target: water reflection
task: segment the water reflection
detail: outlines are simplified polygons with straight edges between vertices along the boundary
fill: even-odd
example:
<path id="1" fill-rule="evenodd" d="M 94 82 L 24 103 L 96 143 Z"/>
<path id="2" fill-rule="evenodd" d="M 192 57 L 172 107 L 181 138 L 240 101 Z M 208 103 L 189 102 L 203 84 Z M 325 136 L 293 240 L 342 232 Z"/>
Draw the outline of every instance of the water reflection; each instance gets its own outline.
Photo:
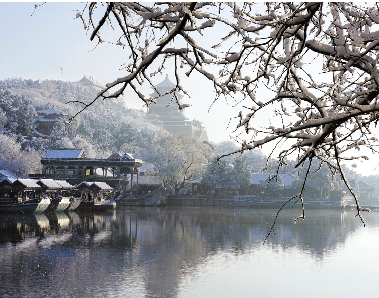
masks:
<path id="1" fill-rule="evenodd" d="M 0 216 L 0 296 L 91 296 L 135 296 L 173 297 L 178 296 L 181 278 L 195 271 L 213 255 L 224 252 L 237 256 L 247 254 L 262 248 L 263 240 L 269 231 L 277 210 L 194 208 L 137 208 L 135 209 L 118 209 L 103 213 L 91 212 Z M 313 256 L 316 260 L 332 254 L 345 243 L 346 239 L 363 227 L 352 211 L 332 210 L 311 210 L 306 213 L 306 220 L 294 224 L 294 219 L 301 210 L 290 209 L 282 212 L 275 227 L 275 233 L 268 238 L 265 247 L 272 249 L 285 251 L 295 248 Z M 378 227 L 379 213 L 373 212 L 364 216 L 368 225 Z"/>

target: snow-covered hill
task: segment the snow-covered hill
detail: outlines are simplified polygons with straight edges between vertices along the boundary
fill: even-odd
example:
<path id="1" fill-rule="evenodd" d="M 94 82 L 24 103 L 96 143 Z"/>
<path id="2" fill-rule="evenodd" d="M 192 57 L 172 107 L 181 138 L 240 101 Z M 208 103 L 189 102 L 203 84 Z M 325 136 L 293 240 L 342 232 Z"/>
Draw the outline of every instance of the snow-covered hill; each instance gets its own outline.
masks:
<path id="1" fill-rule="evenodd" d="M 0 168 L 9 168 L 21 175 L 27 175 L 26 171 L 39 172 L 39 162 L 26 166 L 13 165 L 9 161 L 15 158 L 15 152 L 23 156 L 33 155 L 33 160 L 41 156 L 49 148 L 85 148 L 88 157 L 107 157 L 113 152 L 118 152 L 135 148 L 150 146 L 158 136 L 167 134 L 159 128 L 149 123 L 144 120 L 144 112 L 128 108 L 122 98 L 115 100 L 100 100 L 76 115 L 83 107 L 82 103 L 89 103 L 96 95 L 98 90 L 95 85 L 78 82 L 67 82 L 50 80 L 42 81 L 36 81 L 20 79 L 8 79 L 0 82 L 0 133 L 2 137 L 2 154 L 0 158 Z M 11 147 L 14 152 L 10 154 Z M 41 129 L 45 124 L 45 130 Z M 55 111 L 57 115 L 50 111 Z"/>

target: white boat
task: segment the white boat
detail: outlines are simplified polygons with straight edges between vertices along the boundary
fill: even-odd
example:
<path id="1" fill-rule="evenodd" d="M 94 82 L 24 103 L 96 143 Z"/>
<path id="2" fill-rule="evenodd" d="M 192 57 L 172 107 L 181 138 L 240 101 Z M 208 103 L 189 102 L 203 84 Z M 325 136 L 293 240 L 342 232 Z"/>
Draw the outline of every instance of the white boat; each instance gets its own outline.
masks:
<path id="1" fill-rule="evenodd" d="M 33 213 L 44 212 L 50 204 L 50 201 L 45 199 L 41 196 L 40 190 L 40 186 L 36 182 L 36 180 L 30 179 L 22 179 L 12 180 L 9 179 L 1 181 L 0 186 L 0 213 Z"/>
<path id="2" fill-rule="evenodd" d="M 66 197 L 62 197 L 58 196 L 59 197 L 51 198 L 51 197 L 49 198 L 50 204 L 46 211 L 47 212 L 62 212 L 69 208 L 70 203 L 70 199 Z"/>
<path id="3" fill-rule="evenodd" d="M 82 200 L 79 208 L 85 208 L 99 210 L 107 210 L 116 208 L 116 203 L 114 199 L 111 199 L 111 194 L 114 189 L 107 184 L 103 182 L 88 182 L 84 181 L 77 185 L 76 186 L 76 190 L 81 193 Z"/>
<path id="4" fill-rule="evenodd" d="M 100 200 L 95 201 L 93 205 L 93 209 L 98 210 L 107 210 L 114 209 L 116 208 L 116 204 L 115 200 L 111 199 L 111 200 L 102 199 Z"/>
<path id="5" fill-rule="evenodd" d="M 41 213 L 45 211 L 48 207 L 50 203 L 50 200 L 43 199 L 37 200 L 28 200 L 20 202 L 15 202 L 5 201 L 4 198 L 0 198 L 0 213 Z"/>

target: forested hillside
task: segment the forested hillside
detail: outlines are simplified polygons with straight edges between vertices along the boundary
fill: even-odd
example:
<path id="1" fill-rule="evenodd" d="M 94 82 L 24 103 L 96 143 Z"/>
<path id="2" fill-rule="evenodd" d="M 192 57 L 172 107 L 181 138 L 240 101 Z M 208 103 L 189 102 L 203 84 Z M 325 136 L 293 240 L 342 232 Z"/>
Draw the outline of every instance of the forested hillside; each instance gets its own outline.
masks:
<path id="1" fill-rule="evenodd" d="M 277 160 L 270 160 L 266 165 L 266 158 L 259 150 L 255 149 L 243 157 L 238 154 L 224 158 L 222 162 L 213 162 L 215 157 L 237 150 L 236 144 L 231 141 L 227 141 L 216 144 L 203 143 L 183 136 L 172 136 L 161 128 L 146 121 L 142 110 L 128 109 L 123 98 L 98 101 L 78 114 L 82 107 L 81 102 L 88 103 L 93 99 L 99 90 L 96 85 L 77 82 L 67 82 L 50 80 L 38 81 L 19 79 L 8 79 L 0 82 L 0 168 L 8 169 L 21 176 L 26 176 L 30 173 L 41 173 L 40 159 L 47 149 L 74 148 L 82 148 L 86 151 L 87 157 L 106 158 L 115 152 L 122 154 L 128 152 L 143 160 L 147 164 L 151 165 L 150 169 L 159 172 L 164 185 L 182 187 L 186 181 L 201 178 L 203 183 L 215 186 L 221 184 L 220 188 L 237 189 L 248 187 L 251 172 L 260 172 L 265 168 L 268 173 L 274 174 L 278 169 L 280 173 L 290 173 L 298 177 L 304 169 L 294 169 L 292 160 L 287 162 L 293 166 L 278 166 Z M 332 183 L 330 174 L 313 169 L 310 174 L 320 176 L 320 188 Z M 349 176 L 356 179 L 355 173 L 351 172 Z"/>
<path id="2" fill-rule="evenodd" d="M 85 85 L 78 82 L 68 82 L 48 80 L 44 81 L 37 81 L 18 79 L 8 79 L 0 82 L 0 123 L 1 143 L 0 168 L 7 168 L 22 176 L 40 171 L 40 158 L 48 148 L 54 149 L 59 148 L 85 148 L 88 157 L 108 157 L 114 152 L 131 152 L 137 155 L 144 153 L 142 148 L 153 147 L 155 142 L 164 136 L 168 137 L 167 133 L 160 128 L 144 121 L 144 112 L 133 109 L 128 109 L 122 98 L 115 100 L 97 102 L 92 106 L 80 113 L 70 122 L 70 118 L 78 112 L 83 106 L 79 103 L 68 103 L 72 101 L 90 102 L 98 91 L 95 85 Z M 40 116 L 42 112 L 52 110 L 60 112 L 61 116 L 52 120 L 53 126 L 49 133 L 42 134 L 37 129 Z"/>

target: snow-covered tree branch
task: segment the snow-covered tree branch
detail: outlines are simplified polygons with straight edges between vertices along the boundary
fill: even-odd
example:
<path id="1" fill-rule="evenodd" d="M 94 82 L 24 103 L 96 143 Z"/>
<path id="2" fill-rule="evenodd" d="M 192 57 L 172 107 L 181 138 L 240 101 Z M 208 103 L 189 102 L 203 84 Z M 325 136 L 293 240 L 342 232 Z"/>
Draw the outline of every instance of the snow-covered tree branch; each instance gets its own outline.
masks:
<path id="1" fill-rule="evenodd" d="M 378 121 L 379 74 L 377 61 L 379 57 L 379 14 L 377 4 L 339 3 L 211 3 L 207 2 L 197 3 L 157 3 L 150 5 L 143 3 L 115 3 L 90 4 L 76 16 L 82 20 L 86 29 L 91 31 L 91 38 L 102 44 L 108 37 L 101 34 L 109 25 L 118 34 L 116 40 L 107 41 L 124 48 L 127 53 L 124 63 L 126 75 L 111 82 L 94 98 L 115 98 L 122 94 L 128 86 L 147 104 L 154 102 L 154 98 L 146 97 L 142 85 L 147 82 L 154 89 L 151 77 L 161 72 L 168 60 L 174 59 L 176 86 L 173 90 L 191 94 L 191 90 L 184 90 L 180 80 L 183 75 L 190 76 L 198 72 L 215 90 L 215 101 L 233 96 L 241 101 L 241 111 L 236 117 L 236 138 L 242 146 L 236 151 L 241 152 L 271 144 L 280 149 L 278 155 L 279 160 L 284 163 L 286 158 L 297 155 L 297 165 L 303 164 L 306 159 L 318 158 L 332 168 L 341 171 L 340 161 L 368 158 L 357 151 L 365 147 L 374 154 L 378 143 L 373 130 Z M 261 128 L 254 119 L 261 114 L 281 121 Z M 226 32 L 224 36 L 215 41 L 219 32 Z M 263 88 L 268 96 L 258 96 Z M 360 209 L 357 201 L 358 214 Z"/>

